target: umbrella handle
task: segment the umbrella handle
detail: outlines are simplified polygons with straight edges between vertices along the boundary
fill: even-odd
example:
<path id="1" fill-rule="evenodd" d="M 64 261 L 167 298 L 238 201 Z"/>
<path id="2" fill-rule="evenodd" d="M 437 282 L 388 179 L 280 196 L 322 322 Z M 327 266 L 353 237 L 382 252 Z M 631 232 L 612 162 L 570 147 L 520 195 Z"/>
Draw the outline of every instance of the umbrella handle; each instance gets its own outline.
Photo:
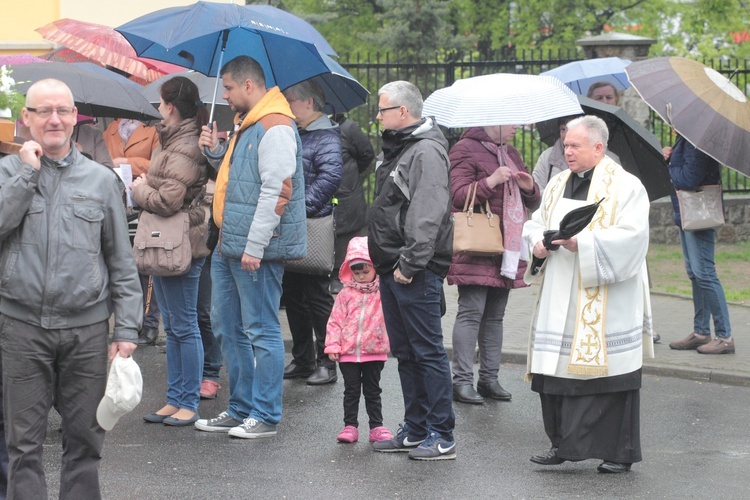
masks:
<path id="1" fill-rule="evenodd" d="M 218 61 L 217 71 L 215 84 L 211 106 L 211 109 L 209 119 L 209 123 L 213 122 L 214 113 L 215 109 L 216 95 L 218 91 L 219 81 L 220 77 L 219 73 L 221 70 L 223 64 L 223 60 L 225 52 L 229 34 L 229 30 L 224 29 L 222 33 L 222 43 Z"/>
<path id="2" fill-rule="evenodd" d="M 218 90 L 220 76 L 219 75 L 223 64 L 223 60 L 229 35 L 229 30 L 223 30 L 222 35 L 222 44 L 218 61 L 218 66 L 210 113 L 208 124 L 212 124 L 215 110 L 216 97 Z M 211 153 L 210 149 L 205 145 L 203 154 L 210 159 L 219 159 L 223 158 L 224 154 L 218 154 Z"/>
<path id="3" fill-rule="evenodd" d="M 218 160 L 219 159 L 223 159 L 225 151 L 219 154 L 216 154 L 211 152 L 208 146 L 204 146 L 203 151 L 204 156 L 205 156 L 210 159 Z"/>

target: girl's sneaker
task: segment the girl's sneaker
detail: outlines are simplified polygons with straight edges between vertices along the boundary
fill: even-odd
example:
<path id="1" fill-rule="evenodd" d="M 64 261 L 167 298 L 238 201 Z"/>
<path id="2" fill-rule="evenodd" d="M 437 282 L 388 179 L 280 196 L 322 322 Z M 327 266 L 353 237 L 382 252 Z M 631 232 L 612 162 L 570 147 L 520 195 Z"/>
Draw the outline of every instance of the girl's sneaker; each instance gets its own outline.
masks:
<path id="1" fill-rule="evenodd" d="M 337 437 L 337 441 L 344 443 L 352 443 L 358 441 L 358 429 L 353 426 L 346 426 Z"/>
<path id="2" fill-rule="evenodd" d="M 388 440 L 392 439 L 393 437 L 392 433 L 384 426 L 380 426 L 370 430 L 369 437 L 369 442 L 374 442 Z"/>

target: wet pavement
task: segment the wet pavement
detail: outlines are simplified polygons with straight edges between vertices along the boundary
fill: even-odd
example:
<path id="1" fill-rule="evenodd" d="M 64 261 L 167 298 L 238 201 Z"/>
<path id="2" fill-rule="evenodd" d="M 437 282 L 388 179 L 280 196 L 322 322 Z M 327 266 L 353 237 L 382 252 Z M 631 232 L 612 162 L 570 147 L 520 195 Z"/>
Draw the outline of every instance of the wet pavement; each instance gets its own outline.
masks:
<path id="1" fill-rule="evenodd" d="M 338 444 L 335 438 L 343 426 L 342 382 L 313 388 L 298 380 L 284 381 L 284 417 L 274 438 L 249 440 L 144 422 L 142 416 L 163 406 L 166 386 L 166 355 L 157 347 L 139 347 L 134 356 L 144 375 L 144 399 L 135 411 L 123 417 L 107 436 L 101 470 L 102 491 L 104 499 L 401 498 L 709 498 L 744 498 L 747 494 L 747 471 L 750 464 L 750 436 L 747 431 L 747 410 L 750 400 L 750 358 L 750 346 L 744 334 L 750 325 L 750 307 L 729 306 L 737 348 L 736 355 L 710 356 L 670 350 L 667 342 L 684 337 L 691 329 L 692 303 L 673 296 L 653 295 L 654 323 L 663 340 L 656 348 L 656 358 L 646 361 L 642 392 L 641 428 L 644 460 L 625 475 L 604 475 L 596 472 L 596 459 L 547 467 L 531 464 L 529 457 L 550 447 L 544 433 L 538 397 L 523 380 L 528 328 L 538 288 L 512 291 L 505 320 L 504 362 L 499 373 L 502 385 L 514 395 L 511 402 L 490 401 L 483 405 L 455 404 L 458 460 L 426 463 L 412 461 L 402 454 L 376 454 L 366 440 L 367 421 L 363 402 L 360 406 L 361 440 L 354 444 Z M 381 384 L 385 425 L 395 431 L 404 414 L 396 362 L 391 358 L 386 364 Z M 57 497 L 61 444 L 58 415 L 50 415 L 44 462 L 52 499 Z M 199 412 L 204 417 L 213 417 L 227 407 L 226 373 L 222 370 L 222 388 L 216 400 L 202 400 Z M 446 286 L 449 309 L 444 319 L 446 345 L 450 351 L 457 290 Z M 290 339 L 282 311 L 285 338 Z"/>

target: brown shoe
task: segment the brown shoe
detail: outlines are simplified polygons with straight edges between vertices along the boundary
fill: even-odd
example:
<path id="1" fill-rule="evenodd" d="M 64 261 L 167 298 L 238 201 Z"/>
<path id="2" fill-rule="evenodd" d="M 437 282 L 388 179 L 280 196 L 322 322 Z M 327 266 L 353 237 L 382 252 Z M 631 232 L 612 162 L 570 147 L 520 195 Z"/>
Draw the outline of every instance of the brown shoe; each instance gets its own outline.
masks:
<path id="1" fill-rule="evenodd" d="M 672 342 L 669 345 L 670 348 L 676 350 L 691 350 L 696 349 L 701 346 L 705 345 L 711 342 L 711 335 L 703 335 L 695 333 L 692 333 L 683 339 L 678 341 Z"/>
<path id="2" fill-rule="evenodd" d="M 732 337 L 728 338 L 715 338 L 710 342 L 697 348 L 697 352 L 703 354 L 731 354 L 735 353 L 735 345 Z"/>

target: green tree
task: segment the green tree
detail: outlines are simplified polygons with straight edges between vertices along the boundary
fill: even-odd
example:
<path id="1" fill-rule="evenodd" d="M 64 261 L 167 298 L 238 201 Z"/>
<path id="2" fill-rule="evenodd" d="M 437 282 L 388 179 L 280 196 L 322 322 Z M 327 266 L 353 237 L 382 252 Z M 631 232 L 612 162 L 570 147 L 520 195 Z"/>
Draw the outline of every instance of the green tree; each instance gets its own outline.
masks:
<path id="1" fill-rule="evenodd" d="M 295 14 L 309 22 L 319 31 L 339 54 L 347 53 L 352 54 L 360 53 L 364 54 L 381 50 L 386 50 L 386 47 L 375 46 L 372 42 L 364 38 L 361 34 L 375 33 L 380 25 L 376 16 L 382 14 L 383 10 L 378 4 L 377 0 L 329 0 L 321 2 L 320 0 L 286 0 L 273 5 Z"/>
<path id="2" fill-rule="evenodd" d="M 748 27 L 750 23 L 750 6 L 747 1 L 735 0 L 698 0 L 687 4 L 674 5 L 661 16 L 662 34 L 659 38 L 657 50 L 659 54 L 706 58 L 725 57 L 750 58 L 750 35 Z"/>
<path id="3" fill-rule="evenodd" d="M 415 55 L 423 52 L 436 50 L 448 52 L 467 47 L 467 38 L 454 30 L 447 20 L 452 0 L 375 0 L 383 10 L 375 16 L 379 23 L 378 29 L 373 33 L 364 34 L 365 39 L 371 41 L 373 45 L 403 54 L 410 60 Z"/>
<path id="4" fill-rule="evenodd" d="M 576 49 L 575 41 L 584 37 L 602 34 L 612 30 L 657 39 L 650 55 L 675 55 L 691 57 L 750 57 L 750 8 L 748 0 L 321 0 L 271 0 L 272 4 L 302 17 L 317 27 L 339 53 L 398 52 L 405 61 L 404 54 L 414 54 L 421 50 L 473 52 L 482 58 L 493 58 L 497 50 L 532 49 L 552 51 Z"/>

